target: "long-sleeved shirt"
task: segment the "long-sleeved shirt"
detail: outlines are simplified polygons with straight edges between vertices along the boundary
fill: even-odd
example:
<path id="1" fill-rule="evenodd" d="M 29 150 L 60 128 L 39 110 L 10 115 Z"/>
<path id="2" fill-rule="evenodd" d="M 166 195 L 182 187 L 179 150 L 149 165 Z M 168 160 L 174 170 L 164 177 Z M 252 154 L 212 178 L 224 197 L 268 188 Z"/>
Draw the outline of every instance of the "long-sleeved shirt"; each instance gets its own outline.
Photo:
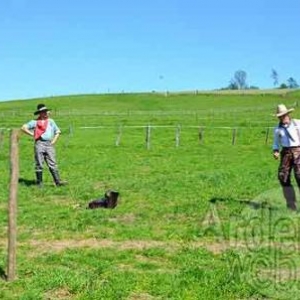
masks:
<path id="1" fill-rule="evenodd" d="M 296 119 L 292 119 L 290 123 L 286 125 L 280 124 L 274 129 L 274 135 L 273 150 L 276 151 L 280 149 L 280 147 L 295 147 L 300 146 L 300 120 Z"/>

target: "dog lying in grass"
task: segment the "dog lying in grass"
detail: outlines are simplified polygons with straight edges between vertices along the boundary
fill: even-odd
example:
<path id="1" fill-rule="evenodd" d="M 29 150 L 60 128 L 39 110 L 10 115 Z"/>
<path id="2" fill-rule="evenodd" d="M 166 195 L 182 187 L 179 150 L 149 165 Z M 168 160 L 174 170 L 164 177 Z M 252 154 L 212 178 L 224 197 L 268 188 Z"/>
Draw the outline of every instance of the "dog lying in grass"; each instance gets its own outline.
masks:
<path id="1" fill-rule="evenodd" d="M 118 203 L 119 192 L 111 190 L 107 190 L 109 191 L 106 191 L 103 198 L 92 200 L 92 201 L 88 203 L 88 205 L 87 209 L 105 208 L 109 208 L 112 209 L 116 207 Z"/>

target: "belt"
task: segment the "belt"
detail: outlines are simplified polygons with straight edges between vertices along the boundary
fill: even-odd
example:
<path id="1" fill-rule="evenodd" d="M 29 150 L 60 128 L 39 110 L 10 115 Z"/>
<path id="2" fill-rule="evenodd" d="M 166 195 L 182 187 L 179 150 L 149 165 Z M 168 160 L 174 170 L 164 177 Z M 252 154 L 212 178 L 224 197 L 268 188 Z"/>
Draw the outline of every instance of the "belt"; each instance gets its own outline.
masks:
<path id="1" fill-rule="evenodd" d="M 286 150 L 299 149 L 300 149 L 300 146 L 292 146 L 290 147 L 284 147 L 281 149 Z"/>
<path id="2" fill-rule="evenodd" d="M 49 142 L 51 140 L 47 140 L 40 138 L 39 138 L 35 140 L 36 142 L 39 141 L 45 142 Z"/>

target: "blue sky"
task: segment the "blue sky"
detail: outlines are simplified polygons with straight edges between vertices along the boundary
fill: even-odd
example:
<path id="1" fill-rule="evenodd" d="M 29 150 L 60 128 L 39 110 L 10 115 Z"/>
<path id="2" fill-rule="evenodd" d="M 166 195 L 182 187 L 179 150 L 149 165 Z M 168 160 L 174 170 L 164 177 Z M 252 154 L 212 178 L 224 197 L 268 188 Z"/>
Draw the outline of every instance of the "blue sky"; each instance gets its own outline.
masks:
<path id="1" fill-rule="evenodd" d="M 158 90 L 208 90 L 227 86 L 235 71 L 241 69 L 246 71 L 248 84 L 266 88 L 272 87 L 271 69 L 275 68 L 279 75 L 279 81 L 283 82 L 292 76 L 300 83 L 300 70 L 298 66 L 300 53 L 299 29 L 300 25 L 300 0 L 253 0 L 249 1 L 221 0 L 203 1 L 199 0 L 65 0 L 0 0 L 0 100 L 21 99 L 46 96 L 72 94 L 118 92 L 134 92 Z"/>

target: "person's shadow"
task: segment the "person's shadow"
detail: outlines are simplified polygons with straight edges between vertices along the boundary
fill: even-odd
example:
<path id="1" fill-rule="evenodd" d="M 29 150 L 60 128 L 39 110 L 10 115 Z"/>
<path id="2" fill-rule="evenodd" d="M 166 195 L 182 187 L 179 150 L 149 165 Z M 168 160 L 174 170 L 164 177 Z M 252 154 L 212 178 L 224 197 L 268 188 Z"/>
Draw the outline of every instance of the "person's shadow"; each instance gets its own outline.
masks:
<path id="1" fill-rule="evenodd" d="M 1 267 L 0 268 L 0 278 L 4 280 L 7 280 L 7 276 L 4 269 Z"/>
<path id="2" fill-rule="evenodd" d="M 31 186 L 36 185 L 36 181 L 34 180 L 30 180 L 23 178 L 19 178 L 18 182 L 23 185 L 27 186 Z"/>
<path id="3" fill-rule="evenodd" d="M 235 200 L 230 198 L 226 198 L 214 197 L 209 200 L 210 203 L 214 204 L 227 202 L 227 203 L 231 201 L 231 202 L 235 202 L 240 204 L 243 205 L 248 206 L 253 209 L 257 210 L 262 209 L 270 209 L 268 210 L 276 209 L 269 204 L 270 203 L 264 202 L 258 202 L 250 200 Z"/>

